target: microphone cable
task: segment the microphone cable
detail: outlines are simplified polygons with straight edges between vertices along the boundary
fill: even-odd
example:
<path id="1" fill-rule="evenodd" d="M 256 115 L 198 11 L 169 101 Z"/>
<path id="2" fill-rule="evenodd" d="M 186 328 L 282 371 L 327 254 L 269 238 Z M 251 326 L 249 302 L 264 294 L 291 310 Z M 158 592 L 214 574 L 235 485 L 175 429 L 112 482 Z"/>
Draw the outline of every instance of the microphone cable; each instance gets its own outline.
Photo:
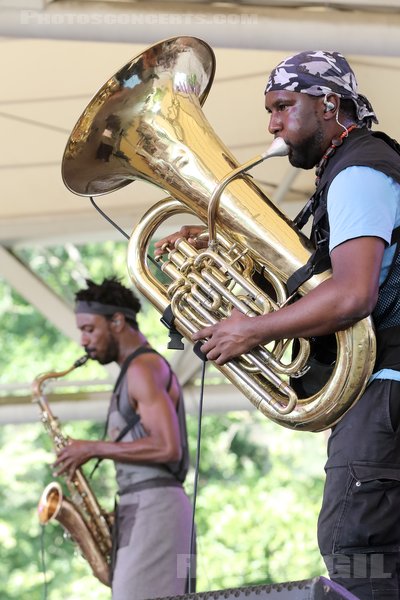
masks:
<path id="1" fill-rule="evenodd" d="M 99 213 L 116 229 L 127 239 L 129 240 L 130 236 L 117 224 L 96 204 L 92 196 L 89 196 L 90 200 L 92 204 Z"/>
<path id="2" fill-rule="evenodd" d="M 194 473 L 193 501 L 191 526 L 190 535 L 190 550 L 188 572 L 188 592 L 191 593 L 192 591 L 193 559 L 195 550 L 195 541 L 196 537 L 195 528 L 195 515 L 197 496 L 199 473 L 201 438 L 201 432 L 205 377 L 205 373 L 207 358 L 201 354 L 199 343 L 197 343 L 194 348 L 196 354 L 202 361 L 202 369 L 200 391 L 198 418 L 197 440 L 196 449 L 196 455 Z M 116 229 L 129 241 L 130 236 L 103 211 L 95 202 L 92 196 L 90 196 L 90 201 L 97 211 Z M 147 255 L 151 262 L 160 269 L 159 264 L 149 255 Z"/>
<path id="3" fill-rule="evenodd" d="M 125 237 L 128 241 L 130 240 L 130 236 L 116 223 L 95 203 L 94 199 L 90 195 L 90 200 L 92 204 L 102 217 L 121 233 L 123 237 Z M 159 264 L 157 263 L 151 255 L 147 254 L 148 259 L 161 271 Z"/>
<path id="4" fill-rule="evenodd" d="M 44 542 L 45 532 L 45 525 L 40 525 L 41 530 L 40 537 L 40 552 L 41 566 L 41 570 L 43 574 L 43 600 L 47 600 L 48 593 L 47 570 L 45 552 L 45 546 Z"/>
<path id="5" fill-rule="evenodd" d="M 193 559 L 196 547 L 195 542 L 196 537 L 195 526 L 195 517 L 197 496 L 200 460 L 201 440 L 202 415 L 203 411 L 204 389 L 206 364 L 207 360 L 205 356 L 201 358 L 202 362 L 202 368 L 199 400 L 198 421 L 197 436 L 196 451 L 196 455 L 194 471 L 193 500 L 191 529 L 190 536 L 190 551 L 189 570 L 188 574 L 189 578 L 188 587 L 188 592 L 192 593 L 192 575 Z"/>

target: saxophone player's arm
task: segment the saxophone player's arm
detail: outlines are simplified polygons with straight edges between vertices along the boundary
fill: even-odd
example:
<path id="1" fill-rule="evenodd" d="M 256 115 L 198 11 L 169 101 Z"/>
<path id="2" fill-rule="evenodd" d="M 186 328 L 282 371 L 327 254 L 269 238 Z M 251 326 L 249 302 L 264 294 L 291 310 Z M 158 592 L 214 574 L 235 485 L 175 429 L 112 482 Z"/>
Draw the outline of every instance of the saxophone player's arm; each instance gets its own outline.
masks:
<path id="1" fill-rule="evenodd" d="M 140 415 L 142 424 L 147 436 L 136 440 L 125 442 L 78 440 L 71 440 L 69 444 L 60 451 L 54 465 L 58 469 L 56 475 L 66 473 L 71 474 L 80 466 L 93 458 L 112 459 L 120 462 L 151 463 L 165 463 L 179 460 L 181 451 L 179 427 L 175 404 L 179 396 L 179 387 L 174 375 L 170 393 L 166 389 L 169 376 L 169 370 L 164 360 L 157 355 L 147 354 L 139 357 L 129 365 L 127 373 L 130 399 L 136 410 Z"/>
<path id="2" fill-rule="evenodd" d="M 235 310 L 231 317 L 217 324 L 200 330 L 191 338 L 195 341 L 208 339 L 201 347 L 208 359 L 213 360 L 220 365 L 237 356 L 246 353 L 259 344 L 265 344 L 274 340 L 325 335 L 347 328 L 359 320 L 371 314 L 377 300 L 379 285 L 379 277 L 385 243 L 380 237 L 363 237 L 350 240 L 336 247 L 331 253 L 332 269 L 332 277 L 292 304 L 272 313 L 255 317 L 248 317 Z"/>

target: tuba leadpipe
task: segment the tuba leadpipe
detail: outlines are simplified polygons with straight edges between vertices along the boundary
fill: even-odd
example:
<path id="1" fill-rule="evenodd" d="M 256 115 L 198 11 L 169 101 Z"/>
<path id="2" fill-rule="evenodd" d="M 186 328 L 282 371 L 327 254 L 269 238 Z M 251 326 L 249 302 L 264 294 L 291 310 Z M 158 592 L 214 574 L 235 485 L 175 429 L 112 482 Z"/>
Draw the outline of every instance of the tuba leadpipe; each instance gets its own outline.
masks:
<path id="1" fill-rule="evenodd" d="M 204 116 L 202 106 L 211 88 L 215 69 L 215 59 L 211 48 L 204 41 L 191 37 L 177 37 L 154 45 L 132 60 L 107 81 L 86 108 L 70 136 L 64 155 L 62 167 L 64 183 L 74 193 L 85 196 L 101 195 L 119 189 L 136 179 L 148 182 L 164 190 L 170 197 L 150 209 L 132 232 L 128 250 L 128 268 L 132 281 L 160 312 L 171 306 L 176 329 L 189 340 L 195 331 L 229 316 L 233 305 L 247 315 L 266 314 L 294 300 L 287 295 L 286 283 L 291 275 L 306 263 L 314 250 L 312 244 L 270 200 L 246 173 L 253 161 L 242 166 L 218 137 Z M 336 334 L 336 360 L 330 379 L 310 398 L 300 398 L 290 384 L 290 378 L 301 378 L 306 370 L 311 347 L 308 340 L 297 340 L 300 352 L 288 359 L 293 340 L 280 340 L 217 367 L 265 416 L 286 427 L 302 430 L 318 431 L 332 426 L 358 400 L 371 374 L 375 358 L 375 337 L 371 319 L 367 318 Z M 161 268 L 170 280 L 169 284 L 161 283 L 153 273 L 147 256 L 150 242 L 166 219 L 180 213 L 188 213 L 199 218 L 211 231 L 211 246 L 200 251 L 181 238 L 161 262 Z M 299 287 L 298 294 L 305 295 L 332 275 L 329 270 L 313 276 Z M 279 155 L 272 147 L 260 160 Z M 264 282 L 260 287 L 255 282 L 255 275 Z"/>
<path id="2" fill-rule="evenodd" d="M 105 585 L 109 586 L 109 568 L 112 544 L 111 527 L 107 515 L 100 506 L 95 495 L 81 469 L 77 469 L 71 477 L 66 477 L 66 485 L 70 493 L 70 499 L 65 496 L 59 483 L 53 481 L 46 487 L 41 496 L 38 505 L 38 514 L 39 522 L 44 525 L 53 520 L 57 520 L 78 546 L 83 556 L 89 564 L 94 575 Z M 62 371 L 52 371 L 37 375 L 32 384 L 32 401 L 39 405 L 41 421 L 52 441 L 56 454 L 68 444 L 68 439 L 62 431 L 58 418 L 53 415 L 43 389 L 46 382 L 63 377 L 86 363 L 90 356 L 85 355 L 74 362 L 72 366 Z"/>

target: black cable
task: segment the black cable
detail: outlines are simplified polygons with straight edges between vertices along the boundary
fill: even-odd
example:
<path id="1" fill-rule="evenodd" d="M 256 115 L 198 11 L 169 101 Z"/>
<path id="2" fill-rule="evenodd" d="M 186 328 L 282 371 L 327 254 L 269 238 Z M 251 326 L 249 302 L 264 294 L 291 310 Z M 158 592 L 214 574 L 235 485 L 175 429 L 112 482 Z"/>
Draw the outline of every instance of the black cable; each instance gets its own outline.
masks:
<path id="1" fill-rule="evenodd" d="M 204 392 L 205 373 L 206 363 L 206 357 L 204 357 L 202 367 L 201 382 L 199 403 L 198 420 L 197 442 L 196 455 L 194 478 L 193 499 L 192 518 L 190 540 L 189 573 L 188 574 L 189 579 L 188 586 L 188 593 L 192 593 L 192 566 L 195 549 L 195 515 L 199 472 L 200 456 L 201 434 L 202 416 Z"/>
<path id="2" fill-rule="evenodd" d="M 90 200 L 92 204 L 99 213 L 128 240 L 130 239 L 130 236 L 124 231 L 107 215 L 100 208 L 95 202 L 93 198 L 94 197 L 90 197 Z M 151 255 L 147 254 L 147 258 L 152 262 L 154 266 L 156 266 L 158 270 L 162 273 L 162 270 L 159 263 L 155 260 L 154 259 Z"/>
<path id="3" fill-rule="evenodd" d="M 147 254 L 147 257 L 160 272 L 163 273 L 163 272 L 160 265 L 151 255 Z"/>
<path id="4" fill-rule="evenodd" d="M 127 239 L 129 240 L 130 236 L 120 227 L 95 203 L 94 199 L 90 195 L 90 200 L 92 204 L 99 213 L 115 228 Z M 152 262 L 154 266 L 156 266 L 158 270 L 162 273 L 162 270 L 159 263 L 155 260 L 154 259 L 151 255 L 147 254 L 147 258 Z"/>
<path id="5" fill-rule="evenodd" d="M 121 228 L 107 215 L 100 208 L 95 202 L 93 198 L 93 197 L 90 196 L 90 200 L 92 204 L 99 213 L 115 228 L 127 239 L 129 240 L 130 236 Z"/>
<path id="6" fill-rule="evenodd" d="M 46 564 L 45 557 L 44 536 L 44 532 L 45 526 L 41 524 L 41 532 L 40 539 L 41 553 L 40 551 L 41 559 L 41 567 L 43 575 L 43 600 L 47 600 L 47 593 L 48 589 Z"/>

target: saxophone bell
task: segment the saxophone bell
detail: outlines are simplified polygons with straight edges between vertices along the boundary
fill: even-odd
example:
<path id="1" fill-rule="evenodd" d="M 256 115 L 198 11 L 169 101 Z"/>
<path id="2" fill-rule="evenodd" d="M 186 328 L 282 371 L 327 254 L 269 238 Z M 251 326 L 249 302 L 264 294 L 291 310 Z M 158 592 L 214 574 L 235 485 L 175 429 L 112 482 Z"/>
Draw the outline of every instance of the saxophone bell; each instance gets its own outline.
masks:
<path id="1" fill-rule="evenodd" d="M 50 521 L 56 519 L 61 507 L 63 495 L 61 487 L 58 482 L 50 482 L 43 491 L 38 504 L 38 517 L 41 525 L 45 525 Z"/>
<path id="2" fill-rule="evenodd" d="M 42 494 L 38 504 L 38 516 L 40 524 L 44 526 L 51 521 L 56 521 L 60 523 L 65 532 L 65 537 L 71 538 L 77 545 L 82 555 L 89 563 L 94 574 L 100 582 L 107 586 L 110 586 L 109 577 L 109 568 L 108 563 L 104 560 L 104 556 L 81 514 L 75 507 L 73 503 L 64 496 L 61 486 L 58 482 L 54 481 L 47 485 Z"/>

